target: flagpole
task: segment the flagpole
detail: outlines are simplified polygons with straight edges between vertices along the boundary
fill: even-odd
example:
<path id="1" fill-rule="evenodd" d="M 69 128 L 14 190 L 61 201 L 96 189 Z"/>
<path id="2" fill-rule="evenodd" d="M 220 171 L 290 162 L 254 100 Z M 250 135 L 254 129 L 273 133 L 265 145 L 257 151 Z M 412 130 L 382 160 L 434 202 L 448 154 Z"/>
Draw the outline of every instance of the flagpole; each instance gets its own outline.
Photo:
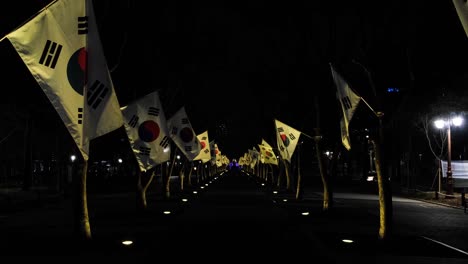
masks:
<path id="1" fill-rule="evenodd" d="M 1 42 L 5 39 L 6 39 L 9 34 L 15 31 L 19 28 L 21 27 L 35 17 L 46 9 L 53 4 L 59 0 L 54 0 L 43 8 L 30 17 L 17 27 L 9 33 L 5 35 L 5 36 L 0 39 L 0 43 Z"/>
<path id="2" fill-rule="evenodd" d="M 365 99 L 361 97 L 361 99 L 370 109 L 377 117 L 379 117 L 378 113 L 369 105 Z"/>

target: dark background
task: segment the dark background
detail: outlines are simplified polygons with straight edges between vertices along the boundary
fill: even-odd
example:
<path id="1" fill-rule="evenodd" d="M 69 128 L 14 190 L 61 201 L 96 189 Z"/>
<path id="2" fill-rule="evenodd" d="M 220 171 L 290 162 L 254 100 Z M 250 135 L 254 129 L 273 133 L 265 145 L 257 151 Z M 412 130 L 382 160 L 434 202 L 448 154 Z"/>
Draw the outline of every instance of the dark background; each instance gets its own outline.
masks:
<path id="1" fill-rule="evenodd" d="M 295 1 L 283 2 L 267 1 L 233 2 L 213 1 L 157 1 L 151 4 L 147 1 L 95 0 L 94 4 L 102 42 L 119 101 L 123 105 L 154 90 L 159 90 L 167 118 L 184 105 L 197 134 L 208 129 L 210 139 L 217 141 L 222 152 L 232 158 L 236 158 L 265 139 L 274 146 L 274 118 L 312 136 L 318 120 L 326 142 L 339 142 L 339 106 L 335 99 L 335 88 L 331 78 L 329 63 L 333 63 L 338 71 L 347 79 L 353 89 L 374 107 L 385 106 L 386 119 L 396 115 L 405 116 L 407 111 L 422 111 L 439 97 L 449 94 L 461 100 L 466 97 L 468 47 L 467 39 L 451 1 L 412 1 L 400 0 L 383 2 L 375 1 Z M 41 129 L 53 129 L 58 134 L 63 127 L 63 141 L 69 140 L 65 129 L 43 93 L 8 41 L 4 39 L 0 45 L 0 57 L 2 61 L 2 94 L 0 102 L 19 113 L 24 108 L 35 109 L 37 123 L 45 123 Z M 0 32 L 3 37 L 51 1 L 12 1 L 0 10 Z M 353 119 L 355 126 L 376 125 L 372 113 L 364 108 L 358 111 Z M 8 131 L 8 115 L 10 111 L 3 111 L 4 133 Z M 373 91 L 364 68 L 371 72 L 376 92 Z M 388 87 L 396 87 L 400 91 L 397 95 L 387 93 Z M 314 97 L 319 102 L 319 113 L 314 106 Z"/>

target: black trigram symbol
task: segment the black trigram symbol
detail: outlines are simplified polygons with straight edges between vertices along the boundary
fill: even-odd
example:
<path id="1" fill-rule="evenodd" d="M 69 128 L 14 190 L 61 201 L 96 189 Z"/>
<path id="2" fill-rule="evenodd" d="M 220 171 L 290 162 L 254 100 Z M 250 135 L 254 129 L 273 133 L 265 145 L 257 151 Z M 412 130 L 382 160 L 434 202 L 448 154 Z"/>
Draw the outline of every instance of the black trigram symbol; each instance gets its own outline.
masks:
<path id="1" fill-rule="evenodd" d="M 210 150 L 206 149 L 204 151 L 205 155 L 206 154 L 210 152 Z"/>
<path id="2" fill-rule="evenodd" d="M 56 65 L 60 55 L 63 46 L 57 43 L 47 40 L 46 44 L 43 50 L 41 57 L 39 61 L 39 64 L 43 64 L 43 65 L 51 68 L 54 69 Z"/>
<path id="3" fill-rule="evenodd" d="M 284 151 L 284 147 L 282 145 L 278 148 L 280 148 L 280 151 Z"/>
<path id="4" fill-rule="evenodd" d="M 133 115 L 131 119 L 129 120 L 128 125 L 132 127 L 133 128 L 137 125 L 139 118 L 137 115 Z"/>
<path id="5" fill-rule="evenodd" d="M 82 124 L 83 120 L 83 108 L 78 108 L 78 124 Z"/>
<path id="6" fill-rule="evenodd" d="M 96 109 L 105 97 L 109 90 L 109 88 L 105 87 L 104 84 L 96 80 L 93 84 L 89 89 L 87 95 L 87 101 L 88 105 L 92 106 L 93 109 Z"/>
<path id="7" fill-rule="evenodd" d="M 184 117 L 186 118 L 182 118 L 181 121 L 182 124 L 189 124 L 189 122 L 188 118 Z"/>
<path id="8" fill-rule="evenodd" d="M 203 141 L 206 141 L 207 139 L 206 135 L 205 137 L 204 135 L 202 138 Z"/>
<path id="9" fill-rule="evenodd" d="M 83 34 L 87 34 L 88 32 L 88 16 L 83 16 L 85 17 L 78 17 L 78 33 L 79 35 Z"/>
<path id="10" fill-rule="evenodd" d="M 281 127 L 279 127 L 277 130 L 279 131 L 277 132 L 281 132 L 279 133 L 284 132 L 284 129 Z"/>
<path id="11" fill-rule="evenodd" d="M 294 133 L 290 133 L 289 136 L 289 137 L 291 140 L 295 140 L 296 139 L 294 135 L 292 134 Z"/>
<path id="12" fill-rule="evenodd" d="M 178 132 L 178 128 L 177 127 L 173 127 L 171 133 L 172 135 L 176 135 Z"/>
<path id="13" fill-rule="evenodd" d="M 159 145 L 164 148 L 166 148 L 168 146 L 169 142 L 169 137 L 165 136 L 164 137 L 161 141 Z"/>
<path id="14" fill-rule="evenodd" d="M 160 109 L 155 107 L 149 107 L 148 111 L 148 115 L 158 116 L 160 112 Z"/>
<path id="15" fill-rule="evenodd" d="M 348 96 L 346 96 L 341 99 L 342 104 L 346 111 L 347 110 L 349 109 L 352 108 L 352 105 L 350 100 Z"/>
<path id="16" fill-rule="evenodd" d="M 191 145 L 187 145 L 183 148 L 187 151 L 192 151 L 192 146 Z"/>
<path id="17" fill-rule="evenodd" d="M 149 156 L 150 154 L 151 148 L 147 148 L 147 147 L 140 146 L 140 154 L 143 155 Z"/>

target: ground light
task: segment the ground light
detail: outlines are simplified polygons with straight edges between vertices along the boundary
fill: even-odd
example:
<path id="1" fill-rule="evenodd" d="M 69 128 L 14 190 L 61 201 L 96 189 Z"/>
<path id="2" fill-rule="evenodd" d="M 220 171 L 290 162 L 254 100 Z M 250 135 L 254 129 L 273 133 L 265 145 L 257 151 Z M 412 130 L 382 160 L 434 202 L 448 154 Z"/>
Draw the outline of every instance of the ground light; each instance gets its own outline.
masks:
<path id="1" fill-rule="evenodd" d="M 350 239 L 342 239 L 342 242 L 347 243 L 353 243 L 354 241 Z"/>
<path id="2" fill-rule="evenodd" d="M 163 214 L 168 215 L 172 213 L 169 211 L 164 211 Z"/>
<path id="3" fill-rule="evenodd" d="M 129 246 L 133 244 L 133 241 L 129 240 L 125 240 L 120 243 L 124 244 L 122 245 Z"/>
<path id="4" fill-rule="evenodd" d="M 308 216 L 309 214 L 309 212 L 302 212 L 301 214 L 304 216 Z"/>

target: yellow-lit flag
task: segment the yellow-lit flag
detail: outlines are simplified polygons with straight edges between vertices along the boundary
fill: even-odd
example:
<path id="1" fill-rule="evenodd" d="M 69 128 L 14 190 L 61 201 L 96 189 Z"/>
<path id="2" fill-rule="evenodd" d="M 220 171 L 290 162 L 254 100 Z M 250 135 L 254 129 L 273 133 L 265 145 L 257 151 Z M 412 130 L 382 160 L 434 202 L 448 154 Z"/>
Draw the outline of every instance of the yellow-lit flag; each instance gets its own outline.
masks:
<path id="1" fill-rule="evenodd" d="M 336 95 L 337 99 L 340 103 L 342 111 L 342 118 L 340 122 L 341 133 L 342 143 L 344 147 L 349 151 L 351 147 L 349 135 L 349 124 L 358 105 L 361 99 L 361 97 L 354 93 L 346 81 L 336 72 L 331 64 L 330 64 L 332 76 L 337 90 Z"/>
<path id="2" fill-rule="evenodd" d="M 282 158 L 290 162 L 291 162 L 291 158 L 294 152 L 300 137 L 301 132 L 287 125 L 276 119 L 275 118 L 276 135 L 279 152 Z"/>
<path id="3" fill-rule="evenodd" d="M 464 30 L 466 35 L 468 36 L 468 4 L 466 0 L 453 0 L 453 3 L 455 7 L 456 11 Z"/>
<path id="4" fill-rule="evenodd" d="M 204 132 L 198 135 L 197 136 L 198 140 L 200 141 L 201 147 L 200 153 L 193 159 L 196 160 L 200 160 L 204 163 L 205 163 L 211 160 L 211 156 L 210 145 L 208 135 L 208 131 L 204 131 Z"/>
<path id="5" fill-rule="evenodd" d="M 81 152 L 86 161 L 89 156 L 89 141 L 117 129 L 123 125 L 123 118 L 102 48 L 91 0 L 59 0 L 51 3 L 30 20 L 6 36 L 13 46 L 58 113 Z"/>

